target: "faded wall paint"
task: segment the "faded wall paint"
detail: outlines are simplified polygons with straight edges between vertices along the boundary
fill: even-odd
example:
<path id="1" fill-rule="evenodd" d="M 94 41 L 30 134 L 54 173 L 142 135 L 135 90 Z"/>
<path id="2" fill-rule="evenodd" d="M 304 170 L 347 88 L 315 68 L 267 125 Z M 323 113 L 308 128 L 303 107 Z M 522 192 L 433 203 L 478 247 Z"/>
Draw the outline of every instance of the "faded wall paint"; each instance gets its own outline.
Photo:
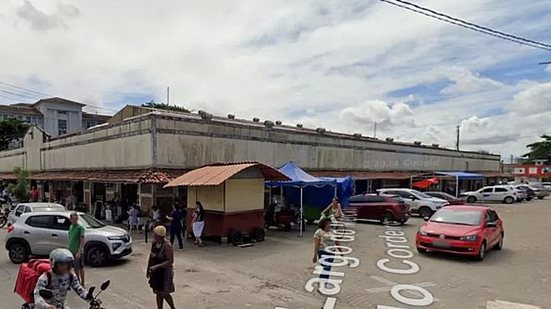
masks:
<path id="1" fill-rule="evenodd" d="M 224 184 L 220 184 L 222 185 L 214 186 L 192 187 L 188 187 L 187 203 L 188 207 L 194 208 L 196 201 L 200 201 L 203 206 L 205 210 L 218 211 L 224 211 Z"/>

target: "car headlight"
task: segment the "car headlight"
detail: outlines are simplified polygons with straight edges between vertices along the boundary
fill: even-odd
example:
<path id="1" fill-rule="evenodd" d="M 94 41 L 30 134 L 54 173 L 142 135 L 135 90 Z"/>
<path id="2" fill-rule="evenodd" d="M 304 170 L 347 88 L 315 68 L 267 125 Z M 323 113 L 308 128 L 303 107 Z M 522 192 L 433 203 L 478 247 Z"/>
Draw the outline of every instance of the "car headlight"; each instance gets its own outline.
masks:
<path id="1" fill-rule="evenodd" d="M 460 238 L 460 240 L 465 241 L 476 241 L 478 237 L 477 235 L 467 235 L 469 236 L 464 236 Z"/>
<path id="2" fill-rule="evenodd" d="M 423 229 L 419 229 L 418 234 L 423 236 L 427 236 L 427 234 Z"/>

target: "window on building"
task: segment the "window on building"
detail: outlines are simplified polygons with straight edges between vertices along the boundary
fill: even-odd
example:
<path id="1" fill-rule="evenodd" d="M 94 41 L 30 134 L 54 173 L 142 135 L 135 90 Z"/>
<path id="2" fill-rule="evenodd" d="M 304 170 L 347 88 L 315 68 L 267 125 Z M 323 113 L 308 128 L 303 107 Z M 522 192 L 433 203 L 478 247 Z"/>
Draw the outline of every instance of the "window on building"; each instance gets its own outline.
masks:
<path id="1" fill-rule="evenodd" d="M 33 117 L 27 116 L 26 117 L 25 122 L 29 124 L 33 123 L 32 120 Z"/>
<path id="2" fill-rule="evenodd" d="M 58 135 L 62 135 L 67 134 L 67 120 L 62 119 L 58 119 Z"/>

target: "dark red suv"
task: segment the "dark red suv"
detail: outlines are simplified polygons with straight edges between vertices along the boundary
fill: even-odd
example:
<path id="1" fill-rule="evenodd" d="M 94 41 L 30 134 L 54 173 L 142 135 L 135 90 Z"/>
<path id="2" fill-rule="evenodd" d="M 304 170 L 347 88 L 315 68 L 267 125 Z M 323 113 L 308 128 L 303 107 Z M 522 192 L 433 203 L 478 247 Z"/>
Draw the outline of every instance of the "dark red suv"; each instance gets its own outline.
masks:
<path id="1" fill-rule="evenodd" d="M 410 217 L 409 207 L 399 196 L 387 195 L 365 194 L 366 195 L 360 195 L 352 196 L 350 199 L 349 209 L 354 211 L 358 219 L 377 220 L 384 224 L 387 224 L 391 222 L 398 222 L 403 225 Z"/>

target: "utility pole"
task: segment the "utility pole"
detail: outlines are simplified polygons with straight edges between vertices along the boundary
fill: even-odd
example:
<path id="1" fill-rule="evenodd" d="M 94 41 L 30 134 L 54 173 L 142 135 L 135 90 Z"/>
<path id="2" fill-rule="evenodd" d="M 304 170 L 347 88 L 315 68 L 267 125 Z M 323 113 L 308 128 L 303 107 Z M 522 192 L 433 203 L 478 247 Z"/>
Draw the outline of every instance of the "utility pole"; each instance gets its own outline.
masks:
<path id="1" fill-rule="evenodd" d="M 457 125 L 456 128 L 456 150 L 459 151 L 460 139 L 460 125 Z"/>
<path id="2" fill-rule="evenodd" d="M 373 137 L 376 138 L 377 134 L 377 122 L 374 122 L 374 130 Z"/>
<path id="3" fill-rule="evenodd" d="M 170 105 L 170 88 L 168 85 L 166 90 L 167 100 L 167 105 Z"/>

